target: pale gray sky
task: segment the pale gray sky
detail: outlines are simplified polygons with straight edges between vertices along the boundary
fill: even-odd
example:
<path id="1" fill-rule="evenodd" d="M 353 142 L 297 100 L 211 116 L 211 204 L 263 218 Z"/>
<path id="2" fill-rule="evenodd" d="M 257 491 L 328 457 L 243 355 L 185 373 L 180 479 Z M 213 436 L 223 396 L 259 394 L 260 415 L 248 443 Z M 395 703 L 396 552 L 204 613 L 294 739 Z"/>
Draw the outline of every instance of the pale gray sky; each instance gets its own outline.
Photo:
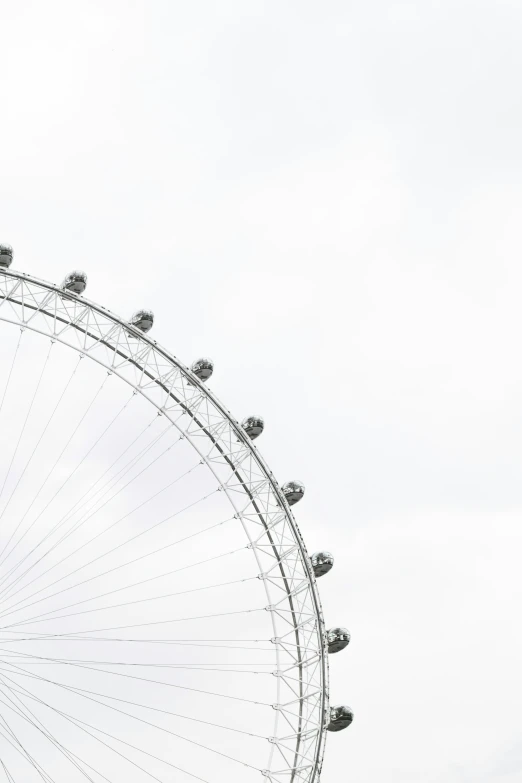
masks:
<path id="1" fill-rule="evenodd" d="M 341 2 L 170 1 L 0 2 L 2 123 L 0 129 L 0 238 L 14 245 L 16 268 L 58 282 L 71 267 L 85 268 L 90 277 L 88 296 L 123 316 L 144 304 L 156 312 L 155 338 L 188 363 L 203 353 L 217 362 L 212 388 L 239 419 L 253 411 L 265 416 L 267 428 L 259 447 L 280 480 L 302 477 L 308 494 L 295 513 L 310 550 L 325 547 L 336 554 L 336 568 L 319 583 L 328 625 L 345 625 L 352 631 L 351 647 L 331 660 L 331 699 L 350 704 L 356 715 L 351 729 L 329 737 L 322 783 L 349 779 L 361 783 L 518 782 L 522 776 L 520 603 L 522 380 L 519 340 L 522 331 L 520 243 L 522 196 L 521 5 L 516 1 Z"/>

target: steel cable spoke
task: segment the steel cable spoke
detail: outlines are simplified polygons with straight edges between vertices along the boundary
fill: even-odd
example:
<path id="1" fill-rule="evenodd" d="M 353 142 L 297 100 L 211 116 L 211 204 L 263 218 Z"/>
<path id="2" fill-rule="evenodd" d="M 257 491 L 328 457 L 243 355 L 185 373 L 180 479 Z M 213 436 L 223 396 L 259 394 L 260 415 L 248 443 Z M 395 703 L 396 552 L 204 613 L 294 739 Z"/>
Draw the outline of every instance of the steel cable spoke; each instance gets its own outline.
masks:
<path id="1" fill-rule="evenodd" d="M 30 764 L 37 772 L 44 783 L 56 783 L 33 758 L 19 740 L 7 721 L 4 716 L 0 716 L 0 721 L 9 735 L 12 737 L 10 741 L 8 737 L 4 737 Z M 9 708 L 9 704 L 5 706 Z"/>
<path id="2" fill-rule="evenodd" d="M 222 526 L 236 517 L 229 517 L 229 518 L 190 535 L 159 548 L 150 553 L 146 553 L 119 565 L 62 589 L 33 603 L 20 608 L 0 614 L 0 619 L 8 615 L 57 596 L 76 588 L 115 572 L 134 564 L 174 546 L 178 545 L 197 536 L 211 531 Z M 193 566 L 184 566 L 184 567 L 160 574 L 129 586 L 131 587 L 149 582 L 159 578 L 177 573 Z M 241 547 L 236 550 L 226 552 L 200 562 L 205 563 L 245 550 Z M 127 589 L 127 586 L 103 594 L 104 596 L 118 592 L 123 589 Z M 93 600 L 97 597 L 102 597 L 102 595 L 97 595 L 85 601 Z M 168 521 L 170 517 L 161 521 L 163 522 Z M 201 563 L 195 563 L 194 566 Z"/>
<path id="3" fill-rule="evenodd" d="M 223 641 L 236 641 L 235 639 L 229 640 L 207 640 L 201 639 L 197 640 L 181 639 L 143 639 L 112 637 L 77 637 L 73 634 L 50 634 L 22 631 L 13 631 L 9 629 L 3 629 L 7 633 L 32 633 L 31 636 L 12 639 L 2 639 L 2 644 L 11 643 L 18 643 L 22 641 L 38 642 L 45 641 L 53 641 L 57 638 L 64 639 L 68 641 L 77 641 L 81 642 L 90 641 L 117 642 L 135 644 L 153 644 L 192 647 L 200 647 L 239 650 L 244 650 L 267 651 L 274 652 L 274 646 L 264 648 L 239 645 L 230 645 L 214 644 L 210 642 Z M 270 640 L 247 640 L 242 641 L 266 643 Z"/>
<path id="4" fill-rule="evenodd" d="M 88 562 L 59 578 L 42 589 L 48 589 L 62 581 L 73 574 L 77 573 L 87 567 L 118 550 L 123 546 L 150 532 L 154 529 L 199 503 L 204 501 L 217 492 L 217 488 L 206 495 L 156 523 L 156 524 L 137 534 Z M 179 476 L 168 485 L 156 493 L 138 506 L 110 525 L 61 561 L 55 565 L 61 564 L 98 538 L 108 532 L 129 516 L 134 513 L 160 494 L 191 473 L 198 467 L 200 463 L 198 463 L 184 473 Z M 42 591 L 40 590 L 17 603 L 22 603 Z M 21 608 L 26 608 L 45 599 L 40 599 L 32 603 Z M 9 609 L 13 609 L 12 605 Z"/>
<path id="5" fill-rule="evenodd" d="M 31 725 L 43 734 L 76 768 L 91 783 L 95 783 L 92 778 L 83 771 L 76 761 L 71 759 L 72 753 L 65 748 L 62 744 L 57 741 L 49 731 L 41 726 L 41 722 L 37 720 L 30 710 L 23 703 L 13 688 L 4 681 L 10 678 L 2 678 L 3 685 L 8 688 L 12 695 L 16 697 L 19 703 L 17 706 L 11 697 L 4 693 L 4 695 L 12 705 L 13 711 L 21 717 L 26 719 Z M 32 715 L 32 719 L 25 716 L 24 709 Z"/>
<path id="6" fill-rule="evenodd" d="M 18 715 L 26 720 L 31 725 L 42 733 L 76 768 L 85 778 L 94 783 L 93 779 L 82 770 L 78 763 L 79 762 L 85 765 L 109 783 L 113 782 L 76 754 L 69 750 L 52 735 L 34 715 L 30 709 L 21 701 L 20 694 L 44 704 L 46 703 L 32 696 L 25 691 L 22 686 L 14 687 L 5 682 L 11 678 L 4 676 L 2 682 L 23 707 L 33 718 L 30 718 L 22 712 L 21 708 L 15 709 L 13 701 L 10 699 L 12 705 L 11 709 Z M 5 706 L 10 707 L 3 702 Z"/>
<path id="7" fill-rule="evenodd" d="M 195 779 L 202 781 L 202 783 L 210 783 L 208 781 L 156 756 L 133 745 L 80 719 L 72 716 L 62 711 L 33 695 L 27 692 L 27 697 L 37 701 L 55 712 L 73 723 L 94 739 L 100 742 L 125 760 L 133 765 L 155 780 L 159 781 L 159 783 L 163 783 L 160 779 L 156 777 L 128 757 L 121 753 L 111 746 L 104 742 L 87 730 L 81 727 L 86 726 L 121 743 L 150 757 L 162 762 L 175 769 Z"/>
<path id="8" fill-rule="evenodd" d="M 38 498 L 42 490 L 46 484 L 78 430 L 87 415 L 91 409 L 102 390 L 109 376 L 107 375 L 103 380 L 99 388 L 90 402 L 82 417 L 74 429 L 70 437 L 50 470 L 44 480 L 23 516 L 22 522 Z M 47 505 L 32 523 L 31 528 L 41 516 Z M 9 573 L 0 580 L 0 587 L 10 575 Z"/>
<path id="9" fill-rule="evenodd" d="M 135 396 L 134 392 L 131 397 L 117 413 L 112 420 L 92 446 L 87 453 L 68 476 L 59 489 L 44 508 L 41 514 L 48 508 L 74 475 L 80 468 L 89 455 L 99 443 L 127 407 L 128 405 Z M 21 542 L 34 525 L 39 518 L 37 517 L 32 524 L 15 545 L 0 564 L 5 561 Z M 21 520 L 18 526 L 21 524 Z"/>
<path id="10" fill-rule="evenodd" d="M 22 439 L 35 401 L 38 394 L 45 371 L 47 367 L 54 341 L 51 341 L 49 350 L 46 356 L 27 412 L 13 453 L 0 491 L 0 499 L 2 497 L 7 480 L 9 476 Z M 8 506 L 9 500 L 4 509 Z"/>
<path id="11" fill-rule="evenodd" d="M 74 368 L 71 375 L 62 391 L 58 400 L 30 456 L 5 506 L 0 515 L 0 522 L 6 510 L 19 485 L 38 449 L 67 391 L 75 376 L 80 363 L 80 358 Z M 23 520 L 20 520 L 17 526 L 0 554 L 0 565 L 2 565 L 18 544 L 4 557 L 1 557 L 9 545 L 12 539 L 17 532 Z"/>
<path id="12" fill-rule="evenodd" d="M 121 672 L 108 672 L 93 666 L 68 662 L 66 665 L 71 667 L 93 671 L 115 677 L 120 677 L 132 680 L 154 684 L 172 688 L 179 690 L 184 690 L 209 696 L 247 703 L 264 707 L 272 707 L 272 704 L 268 703 L 236 696 L 229 694 L 225 694 L 173 683 L 142 677 Z M 23 671 L 22 667 L 10 663 L 7 665 Z M 26 676 L 37 676 L 26 672 Z M 38 679 L 46 680 L 41 675 Z"/>
<path id="13" fill-rule="evenodd" d="M 0 763 L 4 771 L 4 773 L 9 783 L 14 783 L 14 781 L 7 768 L 4 762 L 0 759 Z"/>
<path id="14" fill-rule="evenodd" d="M 222 558 L 244 551 L 246 547 L 241 547 L 237 549 L 225 552 L 185 566 L 151 577 L 143 582 L 149 582 L 187 570 L 191 568 L 210 563 Z M 11 629 L 18 625 L 18 623 L 14 623 L 10 625 L 1 627 L 0 630 L 5 631 L 13 632 Z M 67 590 L 72 589 L 79 585 L 74 585 L 69 588 L 66 588 L 55 595 L 61 594 Z M 79 584 L 83 584 L 99 577 L 96 576 Z"/>
<path id="15" fill-rule="evenodd" d="M 127 625 L 113 626 L 109 628 L 93 629 L 88 629 L 86 633 L 125 629 L 130 628 L 140 628 L 159 625 L 164 625 L 179 622 L 186 622 L 195 620 L 229 616 L 240 614 L 250 614 L 250 613 L 266 611 L 265 606 L 260 608 L 239 610 L 228 612 L 223 612 L 205 615 L 198 615 L 189 617 L 164 620 L 150 621 L 142 623 L 129 624 Z M 11 627 L 17 627 L 26 623 L 17 623 L 5 628 L 0 628 L 0 630 L 5 630 Z M 76 636 L 85 632 L 80 631 L 75 631 Z"/>
<path id="16" fill-rule="evenodd" d="M 143 435 L 146 431 L 157 420 L 158 416 L 157 414 L 152 421 L 147 425 L 143 429 L 119 456 L 101 475 L 94 485 L 88 488 L 87 490 L 60 520 L 60 521 L 65 520 L 70 513 L 72 513 L 75 508 L 92 490 L 96 485 L 114 466 L 124 455 Z M 40 546 L 47 540 L 50 535 L 54 532 L 55 528 L 54 528 L 46 534 L 30 552 L 26 553 L 22 559 L 13 567 L 9 570 L 9 575 L 12 575 L 21 564 Z"/>
<path id="17" fill-rule="evenodd" d="M 207 725 L 240 734 L 243 734 L 257 739 L 268 740 L 266 736 L 257 734 L 233 727 L 223 725 L 186 715 L 177 713 L 148 705 L 138 703 L 117 697 L 82 688 L 75 686 L 67 685 L 53 681 L 54 685 L 76 692 L 80 692 L 119 702 L 160 713 Z M 24 671 L 20 676 L 34 677 L 38 676 Z"/>
<path id="18" fill-rule="evenodd" d="M 62 610 L 105 597 L 109 595 L 139 586 L 158 578 L 158 576 L 155 576 L 92 597 L 63 607 L 61 607 L 14 624 L 9 627 L 14 627 L 31 623 L 53 621 L 70 617 L 97 612 L 112 610 L 112 609 L 133 606 L 152 601 L 163 600 L 167 598 L 175 597 L 232 585 L 240 584 L 257 579 L 257 577 L 251 577 L 180 591 L 162 594 L 158 596 L 154 596 L 96 608 L 54 617 L 48 616 Z"/>
<path id="19" fill-rule="evenodd" d="M 20 578 L 23 578 L 30 570 L 41 562 L 51 553 L 55 552 L 57 548 L 75 532 L 104 508 L 116 497 L 127 488 L 164 455 L 180 442 L 180 437 L 137 474 L 98 508 L 92 513 L 87 512 L 87 516 L 83 517 L 74 525 L 72 529 L 50 547 Z M 22 590 L 26 589 L 30 585 L 44 576 L 56 567 L 63 563 L 66 559 L 82 549 L 84 545 L 74 551 L 24 585 L 17 591 L 13 595 L 9 596 L 10 590 L 7 590 L 4 600 L 15 595 Z M 31 596 L 21 599 L 21 602 L 28 600 Z M 179 477 L 182 478 L 189 473 L 192 469 Z M 167 489 L 173 485 L 176 481 L 164 488 Z M 147 500 L 152 500 L 157 495 L 153 495 Z M 140 506 L 134 509 L 129 514 L 139 509 Z M 194 468 L 201 464 L 199 461 Z M 90 542 L 96 540 L 95 536 Z M 12 588 L 17 583 L 13 583 Z"/>
<path id="20" fill-rule="evenodd" d="M 23 564 L 29 556 L 35 552 L 46 540 L 64 524 L 69 520 L 69 516 L 74 508 L 74 505 L 59 521 L 27 554 L 8 572 L 7 577 L 11 576 L 15 573 L 19 566 Z M 0 597 L 4 596 L 4 600 L 9 597 L 9 593 L 19 582 L 22 579 L 51 552 L 56 550 L 51 548 L 41 557 L 37 560 L 22 574 L 13 581 L 6 586 L 0 593 Z M 142 458 L 148 451 L 168 430 L 166 428 L 154 441 L 152 446 L 148 447 L 144 453 L 139 455 L 132 460 L 136 459 L 138 461 L 142 459 Z M 114 462 L 113 465 L 116 464 L 123 455 L 122 453 Z M 96 510 L 93 515 L 99 511 L 107 504 L 105 503 L 104 505 Z M 133 442 L 125 451 L 126 451 L 138 440 L 139 436 Z M 58 546 L 64 539 L 68 536 L 64 536 L 58 543 Z M 81 499 L 90 492 L 90 488 L 89 488 Z M 19 589 L 23 589 L 32 583 L 30 582 L 23 586 L 25 587 Z M 112 465 L 101 476 L 105 475 L 107 471 L 111 469 Z M 148 428 L 149 424 L 143 431 L 144 433 Z M 83 521 L 89 521 L 87 519 Z M 114 497 L 113 495 L 110 500 Z M 74 530 L 70 532 L 75 532 Z M 133 468 L 131 467 L 129 470 Z"/>
<path id="21" fill-rule="evenodd" d="M 127 407 L 131 401 L 135 396 L 135 392 L 131 397 L 118 412 L 90 449 L 69 475 L 58 491 L 53 497 L 49 503 L 45 508 L 44 511 L 49 507 L 58 495 L 64 488 L 70 480 L 80 468 L 90 454 L 99 443 Z M 31 528 L 28 529 L 11 550 L 0 563 L 0 566 L 7 559 L 21 542 L 27 533 Z"/>
<path id="22" fill-rule="evenodd" d="M 84 692 L 79 692 L 84 689 L 69 689 L 68 687 L 45 678 L 37 677 L 58 687 L 63 687 L 67 690 L 73 690 L 77 691 L 79 695 L 88 700 L 114 711 L 157 729 L 177 738 L 221 756 L 233 761 L 243 766 L 259 771 L 262 771 L 247 762 L 242 761 L 222 752 L 203 744 L 190 739 L 170 730 L 139 717 L 111 705 L 107 705 Z"/>

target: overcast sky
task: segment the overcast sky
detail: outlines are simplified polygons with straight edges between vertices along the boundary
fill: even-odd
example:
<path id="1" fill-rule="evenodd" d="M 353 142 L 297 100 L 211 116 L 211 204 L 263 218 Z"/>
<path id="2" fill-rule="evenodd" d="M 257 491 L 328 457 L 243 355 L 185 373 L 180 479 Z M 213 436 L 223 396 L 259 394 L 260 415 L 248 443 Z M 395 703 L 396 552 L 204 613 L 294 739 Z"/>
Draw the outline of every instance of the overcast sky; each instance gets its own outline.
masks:
<path id="1" fill-rule="evenodd" d="M 16 268 L 56 282 L 76 266 L 89 272 L 88 297 L 124 316 L 143 305 L 156 311 L 154 337 L 185 362 L 209 354 L 217 364 L 211 387 L 238 418 L 257 411 L 267 420 L 260 449 L 281 482 L 298 476 L 308 491 L 295 514 L 310 550 L 329 548 L 336 555 L 336 567 L 320 584 L 327 625 L 346 625 L 353 635 L 349 649 L 331 659 L 332 702 L 350 704 L 356 716 L 349 731 L 329 736 L 322 783 L 350 780 L 360 783 L 514 783 L 522 777 L 521 702 L 521 415 L 522 373 L 520 357 L 522 271 L 520 261 L 522 202 L 521 4 L 515 0 L 259 2 L 250 0 L 36 2 L 0 0 L 0 239 L 14 245 Z"/>

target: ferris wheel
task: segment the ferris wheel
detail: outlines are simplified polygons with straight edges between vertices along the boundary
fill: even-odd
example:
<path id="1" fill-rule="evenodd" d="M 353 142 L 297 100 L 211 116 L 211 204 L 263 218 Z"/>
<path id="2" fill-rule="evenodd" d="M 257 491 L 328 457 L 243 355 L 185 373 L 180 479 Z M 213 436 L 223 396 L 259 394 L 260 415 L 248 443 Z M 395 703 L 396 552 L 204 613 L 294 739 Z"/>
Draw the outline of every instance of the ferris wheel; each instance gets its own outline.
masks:
<path id="1" fill-rule="evenodd" d="M 327 731 L 337 732 L 353 722 L 349 706 L 329 706 L 328 655 L 344 650 L 351 638 L 345 627 L 326 630 L 316 582 L 333 567 L 333 556 L 324 550 L 309 556 L 291 510 L 304 496 L 304 484 L 292 480 L 280 486 L 256 447 L 265 424 L 259 415 L 238 422 L 206 386 L 215 366 L 204 358 L 187 367 L 148 336 L 155 320 L 152 311 L 138 310 L 128 322 L 83 297 L 88 277 L 75 270 L 58 286 L 12 270 L 13 249 L 0 244 L 0 582 L 0 780 L 55 783 L 165 781 L 319 783 Z"/>

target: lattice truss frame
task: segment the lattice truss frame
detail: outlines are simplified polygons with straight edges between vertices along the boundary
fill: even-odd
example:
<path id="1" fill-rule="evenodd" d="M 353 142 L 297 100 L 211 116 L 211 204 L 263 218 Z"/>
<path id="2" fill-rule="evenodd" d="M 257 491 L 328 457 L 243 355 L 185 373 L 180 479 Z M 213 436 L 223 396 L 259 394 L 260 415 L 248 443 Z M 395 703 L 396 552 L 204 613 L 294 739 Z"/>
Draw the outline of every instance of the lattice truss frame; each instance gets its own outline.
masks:
<path id="1" fill-rule="evenodd" d="M 276 712 L 268 769 L 263 770 L 263 780 L 275 783 L 315 783 L 319 781 L 326 735 L 326 717 L 329 711 L 327 644 L 324 622 L 315 578 L 303 539 L 285 497 L 271 472 L 245 431 L 208 388 L 181 362 L 141 331 L 95 303 L 49 283 L 19 272 L 0 270 L 0 320 L 28 329 L 62 343 L 100 364 L 134 388 L 164 415 L 193 446 L 225 492 L 242 524 L 259 568 L 259 577 L 264 582 L 277 652 L 277 681 L 278 703 L 273 705 Z"/>

